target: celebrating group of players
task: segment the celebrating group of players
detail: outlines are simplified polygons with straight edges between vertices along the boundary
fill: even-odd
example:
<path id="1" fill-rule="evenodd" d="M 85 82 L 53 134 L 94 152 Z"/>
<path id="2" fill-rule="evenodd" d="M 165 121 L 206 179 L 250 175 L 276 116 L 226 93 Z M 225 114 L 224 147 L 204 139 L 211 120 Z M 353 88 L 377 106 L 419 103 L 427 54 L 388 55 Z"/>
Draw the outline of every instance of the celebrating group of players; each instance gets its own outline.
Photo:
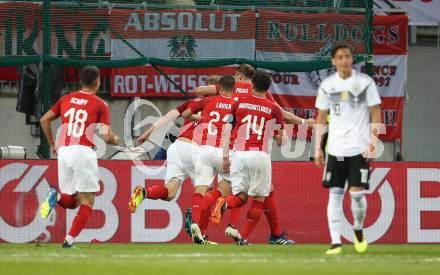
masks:
<path id="1" fill-rule="evenodd" d="M 187 210 L 186 229 L 195 244 L 217 244 L 206 237 L 209 220 L 216 224 L 220 223 L 225 211 L 231 212 L 225 233 L 239 245 L 247 245 L 249 237 L 263 214 L 267 217 L 271 232 L 268 243 L 285 245 L 296 243 L 287 237 L 280 224 L 274 197 L 275 189 L 271 179 L 272 174 L 270 152 L 271 145 L 274 138 L 280 147 L 287 138 L 284 129 L 284 123 L 314 125 L 314 119 L 302 119 L 282 109 L 275 101 L 269 91 L 271 76 L 263 71 L 256 71 L 252 66 L 244 64 L 237 69 L 234 76 L 222 76 L 216 82 L 214 76 L 208 79 L 208 85 L 196 88 L 195 92 L 197 97 L 186 101 L 157 120 L 136 142 L 141 146 L 155 130 L 180 117 L 184 118 L 185 122 L 175 142 L 168 147 L 165 184 L 144 187 L 140 185 L 136 187 L 129 201 L 129 209 L 133 214 L 144 199 L 173 200 L 185 179 L 190 178 L 194 188 L 191 208 Z M 342 201 L 346 180 L 351 194 L 354 220 L 355 247 L 358 252 L 364 252 L 368 246 L 362 231 L 366 210 L 365 189 L 368 189 L 369 161 L 373 156 L 377 131 L 370 131 L 368 122 L 380 122 L 380 99 L 374 82 L 371 78 L 352 69 L 353 58 L 350 46 L 340 45 L 332 50 L 332 61 L 338 72 L 323 81 L 319 90 L 316 105 L 318 109 L 317 124 L 321 126 L 327 125 L 326 116 L 330 113 L 327 157 L 323 180 L 324 186 L 330 189 L 327 212 L 332 245 L 327 254 L 341 254 L 341 235 Z M 95 193 L 99 191 L 99 175 L 96 155 L 92 149 L 95 125 L 100 123 L 105 142 L 117 145 L 119 138 L 111 131 L 108 105 L 95 95 L 99 85 L 99 69 L 87 65 L 80 73 L 83 90 L 63 96 L 41 119 L 41 125 L 53 152 L 58 154 L 59 192 L 51 188 L 45 201 L 41 204 L 40 213 L 43 218 L 47 217 L 57 203 L 63 207 L 72 209 L 79 206 L 79 210 L 65 239 L 62 247 L 72 247 L 75 238 L 85 226 L 91 214 Z M 58 144 L 55 144 L 50 127 L 50 121 L 62 116 L 62 129 Z M 318 165 L 324 161 L 321 140 L 322 133 L 318 131 L 315 153 L 315 161 Z M 241 206 L 248 202 L 248 197 L 252 197 L 244 226 L 238 224 Z"/>
<path id="2" fill-rule="evenodd" d="M 287 237 L 287 233 L 282 231 L 278 219 L 277 209 L 274 200 L 269 149 L 273 136 L 277 137 L 278 145 L 282 142 L 284 119 L 296 123 L 313 123 L 313 120 L 305 120 L 285 111 L 283 117 L 283 112 L 268 90 L 271 83 L 270 75 L 261 71 L 255 71 L 251 65 L 241 65 L 236 71 L 235 76 L 223 76 L 218 80 L 218 84 L 199 87 L 195 91 L 199 97 L 186 101 L 162 117 L 137 140 L 139 145 L 146 141 L 154 130 L 181 116 L 185 118 L 185 123 L 178 138 L 167 150 L 167 161 L 166 184 L 147 187 L 137 186 L 129 203 L 129 208 L 133 213 L 144 198 L 170 200 L 174 198 L 178 189 L 186 178 L 190 177 L 194 187 L 194 193 L 192 198 L 191 217 L 187 217 L 187 230 L 196 244 L 216 244 L 205 237 L 210 215 L 213 223 L 219 224 L 223 213 L 228 208 L 231 212 L 229 224 L 225 231 L 226 235 L 234 239 L 237 244 L 246 245 L 248 237 L 264 212 L 271 228 L 270 244 L 294 244 Z M 244 229 L 240 232 L 237 225 L 241 206 L 246 203 L 248 196 L 253 198 Z M 214 189 L 214 181 L 217 176 L 218 184 Z"/>

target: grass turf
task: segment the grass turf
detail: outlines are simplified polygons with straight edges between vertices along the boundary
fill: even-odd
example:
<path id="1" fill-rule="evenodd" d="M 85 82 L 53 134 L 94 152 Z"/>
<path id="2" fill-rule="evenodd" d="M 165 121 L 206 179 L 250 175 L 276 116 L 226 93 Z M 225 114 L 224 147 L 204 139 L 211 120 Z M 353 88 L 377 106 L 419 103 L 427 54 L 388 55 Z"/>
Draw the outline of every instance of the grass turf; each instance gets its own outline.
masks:
<path id="1" fill-rule="evenodd" d="M 346 245 L 343 249 L 343 254 L 335 256 L 327 256 L 322 253 L 328 248 L 324 245 L 271 246 L 267 245 L 255 245 L 247 247 L 239 247 L 235 245 L 204 246 L 185 244 L 77 244 L 75 249 L 62 249 L 59 244 L 0 244 L 0 270 L 2 275 L 17 274 L 35 275 L 44 274 L 80 275 L 95 274 L 159 274 L 163 275 L 170 274 L 221 274 L 225 275 L 240 274 L 357 274 L 440 274 L 440 245 L 371 245 L 365 254 L 360 255 L 355 252 L 352 246 Z"/>

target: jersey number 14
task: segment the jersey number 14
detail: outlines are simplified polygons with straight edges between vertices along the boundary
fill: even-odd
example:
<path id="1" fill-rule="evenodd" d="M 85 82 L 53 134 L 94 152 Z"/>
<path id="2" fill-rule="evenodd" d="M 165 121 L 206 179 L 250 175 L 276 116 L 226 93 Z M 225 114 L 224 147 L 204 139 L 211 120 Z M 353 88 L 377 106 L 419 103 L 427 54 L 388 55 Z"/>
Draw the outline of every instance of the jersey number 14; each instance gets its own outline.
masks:
<path id="1" fill-rule="evenodd" d="M 261 140 L 262 134 L 263 136 L 263 131 L 265 123 L 265 117 L 260 117 L 255 115 L 251 115 L 249 114 L 240 121 L 243 123 L 247 123 L 246 134 L 246 140 L 249 140 L 251 133 L 252 129 L 252 133 L 257 135 L 257 140 Z M 261 120 L 258 122 L 259 118 Z"/>

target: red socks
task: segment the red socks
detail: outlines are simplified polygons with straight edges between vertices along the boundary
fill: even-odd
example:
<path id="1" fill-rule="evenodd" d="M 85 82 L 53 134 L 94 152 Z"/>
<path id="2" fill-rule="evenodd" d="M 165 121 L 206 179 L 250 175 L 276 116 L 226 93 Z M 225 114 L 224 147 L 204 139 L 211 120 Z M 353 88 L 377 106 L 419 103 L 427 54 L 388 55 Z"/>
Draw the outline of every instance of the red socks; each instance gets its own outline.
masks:
<path id="1" fill-rule="evenodd" d="M 228 208 L 234 208 L 239 207 L 243 204 L 243 200 L 239 197 L 234 195 L 231 195 L 227 197 L 226 196 L 225 200 L 227 204 Z"/>
<path id="2" fill-rule="evenodd" d="M 192 197 L 192 221 L 200 225 L 201 214 L 202 210 L 201 205 L 203 199 L 203 195 L 199 193 L 194 193 Z"/>
<path id="3" fill-rule="evenodd" d="M 241 207 L 230 208 L 229 211 L 230 217 L 229 224 L 234 226 L 237 227 L 237 224 L 240 217 L 241 211 Z"/>
<path id="4" fill-rule="evenodd" d="M 220 198 L 222 195 L 220 191 L 216 189 L 213 190 L 206 193 L 201 204 L 202 209 L 204 210 L 209 208 L 215 204 L 218 198 Z"/>
<path id="5" fill-rule="evenodd" d="M 248 212 L 247 215 L 247 220 L 243 231 L 241 235 L 243 239 L 247 239 L 253 230 L 256 226 L 263 212 L 264 206 L 264 202 L 260 201 L 253 200 L 252 203 L 251 207 Z"/>
<path id="6" fill-rule="evenodd" d="M 146 197 L 149 199 L 153 199 L 155 200 L 159 199 L 163 200 L 167 200 L 168 196 L 168 189 L 164 186 L 166 185 L 156 185 L 146 188 L 147 193 Z"/>
<path id="7" fill-rule="evenodd" d="M 200 224 L 199 225 L 202 232 L 202 234 L 206 234 L 207 229 L 208 227 L 209 219 L 211 211 L 211 207 L 216 203 L 217 199 L 221 197 L 222 195 L 220 191 L 216 189 L 215 188 L 214 190 L 207 192 L 203 198 L 203 199 L 200 204 L 201 208 Z"/>
<path id="8" fill-rule="evenodd" d="M 279 224 L 278 216 L 274 198 L 273 193 L 274 192 L 271 192 L 264 202 L 264 212 L 268 222 L 271 230 L 271 234 L 275 236 L 279 236 L 282 234 L 282 230 Z"/>
<path id="9" fill-rule="evenodd" d="M 72 195 L 70 195 L 62 193 L 60 195 L 60 199 L 58 200 L 58 204 L 64 208 L 73 209 L 77 208 L 76 207 L 76 201 L 74 196 Z"/>
<path id="10" fill-rule="evenodd" d="M 72 226 L 68 234 L 69 235 L 73 237 L 76 237 L 81 231 L 85 226 L 87 222 L 88 221 L 92 211 L 92 208 L 86 205 L 81 205 L 78 212 L 73 221 Z"/>

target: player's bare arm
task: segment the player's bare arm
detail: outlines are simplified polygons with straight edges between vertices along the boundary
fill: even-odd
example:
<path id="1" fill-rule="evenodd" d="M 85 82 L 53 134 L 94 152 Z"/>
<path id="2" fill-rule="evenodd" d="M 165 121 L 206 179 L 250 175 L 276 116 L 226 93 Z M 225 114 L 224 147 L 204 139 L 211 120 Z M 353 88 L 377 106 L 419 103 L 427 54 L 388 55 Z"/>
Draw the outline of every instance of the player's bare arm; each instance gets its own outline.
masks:
<path id="1" fill-rule="evenodd" d="M 284 121 L 289 124 L 298 124 L 296 125 L 306 124 L 310 127 L 313 127 L 313 125 L 315 122 L 315 120 L 313 118 L 305 119 L 297 116 L 285 110 L 275 101 L 274 103 L 282 110 Z"/>
<path id="2" fill-rule="evenodd" d="M 212 96 L 217 94 L 216 86 L 214 85 L 208 85 L 204 86 L 200 86 L 196 87 L 194 91 L 197 97 L 201 97 Z"/>
<path id="3" fill-rule="evenodd" d="M 315 132 L 314 157 L 314 161 L 317 166 L 319 166 L 324 163 L 324 153 L 322 149 L 322 139 L 323 135 L 326 131 L 326 119 L 328 112 L 328 110 L 326 110 L 318 109 L 318 114 L 316 120 Z"/>
<path id="4" fill-rule="evenodd" d="M 119 143 L 119 136 L 113 133 L 111 127 L 111 126 L 105 124 L 101 124 L 102 134 L 102 136 L 104 140 L 107 144 L 116 145 Z"/>
<path id="5" fill-rule="evenodd" d="M 369 161 L 373 161 L 377 156 L 376 157 L 376 153 L 378 138 L 378 130 L 377 125 L 382 122 L 381 121 L 381 112 L 380 105 L 370 106 L 369 108 L 371 124 L 370 127 L 371 132 L 370 141 L 368 147 L 364 153 L 364 157 Z"/>
<path id="6" fill-rule="evenodd" d="M 57 146 L 55 144 L 51 128 L 51 122 L 59 117 L 52 111 L 50 110 L 47 112 L 41 117 L 40 122 L 41 128 L 50 146 L 50 151 L 54 154 L 56 154 L 57 150 Z"/>
<path id="7" fill-rule="evenodd" d="M 148 129 L 139 137 L 137 141 L 137 145 L 141 145 L 142 144 L 147 140 L 148 140 L 150 136 L 155 130 L 160 128 L 167 124 L 168 123 L 177 119 L 180 115 L 179 111 L 175 109 L 173 109 L 165 114 L 165 115 L 161 117 L 156 121 L 154 122 L 152 126 Z"/>
<path id="8" fill-rule="evenodd" d="M 288 137 L 285 131 L 283 130 L 285 129 L 281 129 L 279 130 L 278 131 L 278 135 L 276 136 L 277 144 L 278 146 L 282 146 L 282 145 L 286 144 L 286 143 L 288 139 Z"/>
<path id="9" fill-rule="evenodd" d="M 233 128 L 232 124 L 228 123 L 227 123 L 223 125 L 221 144 L 223 151 L 223 171 L 229 171 L 230 166 L 231 164 L 229 156 L 230 141 L 232 129 Z"/>

